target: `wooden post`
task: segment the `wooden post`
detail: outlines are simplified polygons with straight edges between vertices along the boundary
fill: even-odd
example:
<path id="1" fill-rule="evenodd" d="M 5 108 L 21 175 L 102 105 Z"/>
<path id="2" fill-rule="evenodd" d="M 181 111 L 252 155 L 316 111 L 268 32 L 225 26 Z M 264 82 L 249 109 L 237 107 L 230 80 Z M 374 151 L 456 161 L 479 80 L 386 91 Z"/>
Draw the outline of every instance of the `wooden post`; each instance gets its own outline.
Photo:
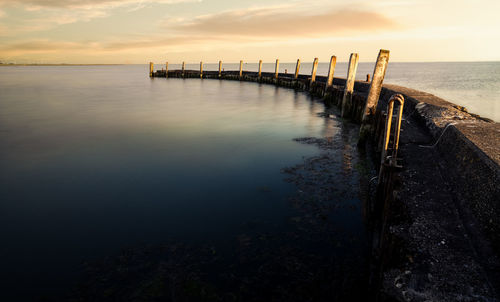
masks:
<path id="1" fill-rule="evenodd" d="M 259 78 L 260 79 L 262 75 L 262 60 L 259 60 L 258 76 Z"/>
<path id="2" fill-rule="evenodd" d="M 297 59 L 296 67 L 295 72 L 295 77 L 293 78 L 298 79 L 300 67 L 300 59 Z"/>
<path id="3" fill-rule="evenodd" d="M 150 69 L 149 76 L 152 77 L 153 77 L 154 67 L 154 66 L 153 62 L 150 62 Z"/>
<path id="4" fill-rule="evenodd" d="M 220 79 L 221 75 L 222 65 L 222 61 L 219 61 L 219 65 L 218 76 Z"/>
<path id="5" fill-rule="evenodd" d="M 370 82 L 370 74 L 367 74 L 366 77 L 366 82 Z"/>
<path id="6" fill-rule="evenodd" d="M 240 80 L 243 74 L 243 60 L 240 60 L 240 62 L 239 74 Z"/>
<path id="7" fill-rule="evenodd" d="M 344 91 L 341 107 L 341 117 L 345 117 L 346 113 L 350 112 L 352 104 L 352 96 L 355 80 L 356 73 L 359 59 L 359 55 L 356 53 L 351 53 L 349 61 L 348 72 L 345 86 Z"/>
<path id="8" fill-rule="evenodd" d="M 313 63 L 311 75 L 311 80 L 310 82 L 311 84 L 315 82 L 317 70 L 318 64 L 318 58 L 315 58 Z"/>
<path id="9" fill-rule="evenodd" d="M 279 59 L 276 59 L 275 68 L 275 79 L 278 79 L 279 71 Z"/>
<path id="10" fill-rule="evenodd" d="M 203 63 L 201 60 L 200 65 L 200 78 L 203 78 Z"/>
<path id="11" fill-rule="evenodd" d="M 372 132 L 373 125 L 371 125 L 371 120 L 376 110 L 386 70 L 389 59 L 389 51 L 387 50 L 381 49 L 378 56 L 376 64 L 374 69 L 372 81 L 370 87 L 364 109 L 362 115 L 361 121 L 360 134 L 358 144 L 361 144 L 365 142 L 368 134 Z"/>
<path id="12" fill-rule="evenodd" d="M 332 56 L 330 62 L 328 74 L 327 82 L 326 86 L 327 88 L 332 86 L 333 84 L 333 79 L 336 62 L 336 56 Z"/>
<path id="13" fill-rule="evenodd" d="M 183 60 L 182 65 L 182 76 L 184 79 L 185 73 L 185 63 Z"/>
<path id="14" fill-rule="evenodd" d="M 166 73 L 166 78 L 168 78 L 168 62 L 166 62 L 166 68 L 165 71 L 166 69 L 165 73 L 166 71 L 165 75 Z"/>

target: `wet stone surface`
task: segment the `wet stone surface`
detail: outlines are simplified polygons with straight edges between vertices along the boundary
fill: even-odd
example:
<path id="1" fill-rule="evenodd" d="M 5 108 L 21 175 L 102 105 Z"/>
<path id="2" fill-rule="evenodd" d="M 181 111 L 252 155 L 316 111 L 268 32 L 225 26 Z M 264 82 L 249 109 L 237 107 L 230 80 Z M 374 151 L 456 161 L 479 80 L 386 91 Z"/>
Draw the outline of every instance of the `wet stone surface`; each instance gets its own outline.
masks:
<path id="1" fill-rule="evenodd" d="M 70 296 L 70 301 L 357 301 L 365 298 L 369 249 L 366 231 L 363 225 L 363 207 L 364 185 L 373 174 L 373 167 L 359 155 L 355 144 L 359 128 L 350 124 L 342 123 L 330 114 L 323 114 L 323 118 L 334 119 L 340 129 L 334 136 L 319 138 L 310 137 L 294 139 L 298 143 L 315 145 L 321 150 L 318 156 L 306 158 L 298 165 L 281 169 L 285 179 L 296 186 L 296 193 L 290 196 L 290 205 L 294 210 L 294 215 L 288 218 L 284 229 L 274 230 L 272 225 L 262 221 L 250 221 L 242 224 L 240 235 L 227 240 L 226 244 L 192 244 L 180 242 L 170 242 L 160 245 L 138 247 L 124 250 L 118 255 L 83 264 L 84 275 Z M 272 188 L 260 188 L 267 191 Z"/>

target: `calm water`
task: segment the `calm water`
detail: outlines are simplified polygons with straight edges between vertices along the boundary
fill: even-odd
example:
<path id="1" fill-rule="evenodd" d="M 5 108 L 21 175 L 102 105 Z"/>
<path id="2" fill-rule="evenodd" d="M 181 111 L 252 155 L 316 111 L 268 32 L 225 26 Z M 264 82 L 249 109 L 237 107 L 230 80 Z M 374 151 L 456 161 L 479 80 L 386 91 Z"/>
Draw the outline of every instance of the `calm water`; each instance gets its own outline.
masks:
<path id="1" fill-rule="evenodd" d="M 0 67 L 0 237 L 2 241 L 0 248 L 0 301 L 31 300 L 36 297 L 57 295 L 67 290 L 78 278 L 81 262 L 118 254 L 122 248 L 181 241 L 190 244 L 211 244 L 221 249 L 236 237 L 243 243 L 247 241 L 241 234 L 250 223 L 254 233 L 284 234 L 298 227 L 290 222 L 312 221 L 304 206 L 291 206 L 290 197 L 297 193 L 300 184 L 286 181 L 282 168 L 292 167 L 322 153 L 316 146 L 292 141 L 299 137 L 331 137 L 338 141 L 332 166 L 337 168 L 329 183 L 342 179 L 335 188 L 341 191 L 337 202 L 345 200 L 349 206 L 348 212 L 331 216 L 344 228 L 357 233 L 363 233 L 355 148 L 337 119 L 318 117 L 325 107 L 301 93 L 258 84 L 208 80 L 148 79 L 145 66 L 111 66 L 107 67 Z M 320 249 L 330 253 L 329 244 L 319 241 Z M 301 238 L 294 237 L 283 244 L 290 245 Z"/>
<path id="2" fill-rule="evenodd" d="M 129 248 L 141 254 L 140 246 L 155 246 L 166 242 L 191 246 L 185 252 L 205 250 L 196 247 L 209 246 L 210 255 L 226 255 L 210 270 L 226 274 L 228 268 L 241 274 L 237 279 L 249 280 L 248 291 L 262 290 L 255 283 L 280 274 L 253 272 L 252 267 L 271 266 L 286 260 L 293 268 L 285 266 L 290 278 L 285 281 L 299 289 L 293 276 L 313 274 L 326 266 L 329 275 L 344 281 L 346 270 L 334 263 L 348 263 L 349 270 L 357 270 L 365 263 L 358 258 L 364 246 L 352 238 L 364 237 L 359 182 L 365 169 L 354 146 L 356 129 L 342 124 L 336 119 L 317 116 L 326 109 L 302 93 L 259 84 L 212 80 L 148 79 L 146 66 L 69 67 L 0 67 L 0 225 L 0 266 L 0 300 L 32 301 L 41 296 L 57 296 L 71 288 L 80 277 L 82 261 L 92 261 L 119 254 L 121 250 Z M 471 111 L 499 121 L 500 63 L 492 63 L 390 63 L 386 82 L 424 90 L 466 107 Z M 292 140 L 301 137 L 327 137 L 333 140 L 333 149 L 328 151 Z M 358 79 L 372 72 L 373 64 L 361 63 L 358 69 Z M 338 63 L 335 76 L 345 77 L 346 63 Z M 281 72 L 294 70 L 294 64 L 281 63 Z M 174 261 L 196 263 L 198 259 L 175 257 Z M 319 64 L 319 74 L 327 74 L 327 64 Z M 311 64 L 303 63 L 302 72 L 309 72 Z M 206 64 L 206 70 L 216 70 L 217 64 Z M 247 64 L 245 70 L 256 70 L 257 64 Z M 264 71 L 273 71 L 273 64 L 264 64 Z M 225 69 L 237 69 L 237 65 L 226 64 Z M 98 270 L 117 270 L 102 265 Z M 321 193 L 314 185 L 330 190 Z M 242 257 L 253 261 L 241 265 Z M 311 268 L 312 273 L 296 267 Z M 199 65 L 187 65 L 193 70 Z"/>
<path id="3" fill-rule="evenodd" d="M 466 107 L 469 111 L 494 120 L 500 123 L 500 62 L 486 62 L 408 63 L 390 63 L 386 73 L 385 83 L 395 84 L 420 90 L 434 94 L 448 101 Z M 366 79 L 366 74 L 373 74 L 374 63 L 359 63 L 356 78 L 362 80 Z M 345 78 L 347 73 L 347 63 L 340 62 L 336 64 L 335 76 Z M 295 63 L 280 63 L 280 72 L 285 72 L 286 68 L 290 74 L 295 71 Z M 329 63 L 319 63 L 318 70 L 318 75 L 327 75 Z M 301 62 L 301 73 L 308 74 L 312 67 L 312 63 Z M 255 72 L 258 68 L 258 64 L 247 63 L 243 69 Z M 263 70 L 267 72 L 274 72 L 274 63 L 263 64 Z M 239 64 L 224 64 L 225 70 L 239 70 Z M 218 64 L 206 64 L 205 70 L 218 70 Z M 199 64 L 188 64 L 186 68 L 199 70 Z M 180 68 L 180 65 L 171 64 L 170 68 Z"/>

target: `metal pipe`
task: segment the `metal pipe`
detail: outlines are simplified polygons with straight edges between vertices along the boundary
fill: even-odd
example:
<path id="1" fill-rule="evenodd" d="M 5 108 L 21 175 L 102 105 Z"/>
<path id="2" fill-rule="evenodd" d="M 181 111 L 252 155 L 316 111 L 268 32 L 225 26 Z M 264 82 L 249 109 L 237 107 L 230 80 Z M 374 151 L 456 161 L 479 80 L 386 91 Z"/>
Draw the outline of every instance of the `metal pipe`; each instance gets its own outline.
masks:
<path id="1" fill-rule="evenodd" d="M 381 164 L 379 172 L 379 182 L 383 179 L 382 175 L 386 164 L 391 166 L 396 167 L 397 154 L 399 145 L 399 140 L 401 127 L 402 117 L 404 102 L 404 97 L 400 94 L 394 94 L 389 100 L 387 110 L 386 125 L 385 123 L 384 136 L 383 147 L 381 157 Z M 392 154 L 389 156 L 387 155 L 390 141 L 393 115 L 394 107 L 394 101 L 399 103 L 397 122 L 395 129 L 394 127 L 393 136 L 392 148 L 391 150 Z M 385 162 L 390 158 L 388 163 Z"/>

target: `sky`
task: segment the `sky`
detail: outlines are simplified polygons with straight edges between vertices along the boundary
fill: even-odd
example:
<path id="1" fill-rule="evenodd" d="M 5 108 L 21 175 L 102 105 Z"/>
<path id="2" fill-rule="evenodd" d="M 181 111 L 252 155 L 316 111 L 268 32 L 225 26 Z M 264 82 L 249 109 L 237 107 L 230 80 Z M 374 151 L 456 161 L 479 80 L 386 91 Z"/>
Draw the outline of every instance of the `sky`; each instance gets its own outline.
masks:
<path id="1" fill-rule="evenodd" d="M 374 62 L 380 48 L 391 50 L 391 62 L 476 61 L 500 61 L 500 1 L 496 0 L 341 0 L 117 0 L 0 0 L 0 61 L 20 63 L 73 63 L 88 64 L 99 63 L 136 64 L 150 62 L 219 62 L 257 61 L 261 59 L 272 63 L 277 57 L 283 62 L 292 62 L 299 58 L 306 60 L 316 57 L 325 62 L 334 54 L 338 61 L 348 61 L 350 52 L 359 52 L 361 62 Z"/>

